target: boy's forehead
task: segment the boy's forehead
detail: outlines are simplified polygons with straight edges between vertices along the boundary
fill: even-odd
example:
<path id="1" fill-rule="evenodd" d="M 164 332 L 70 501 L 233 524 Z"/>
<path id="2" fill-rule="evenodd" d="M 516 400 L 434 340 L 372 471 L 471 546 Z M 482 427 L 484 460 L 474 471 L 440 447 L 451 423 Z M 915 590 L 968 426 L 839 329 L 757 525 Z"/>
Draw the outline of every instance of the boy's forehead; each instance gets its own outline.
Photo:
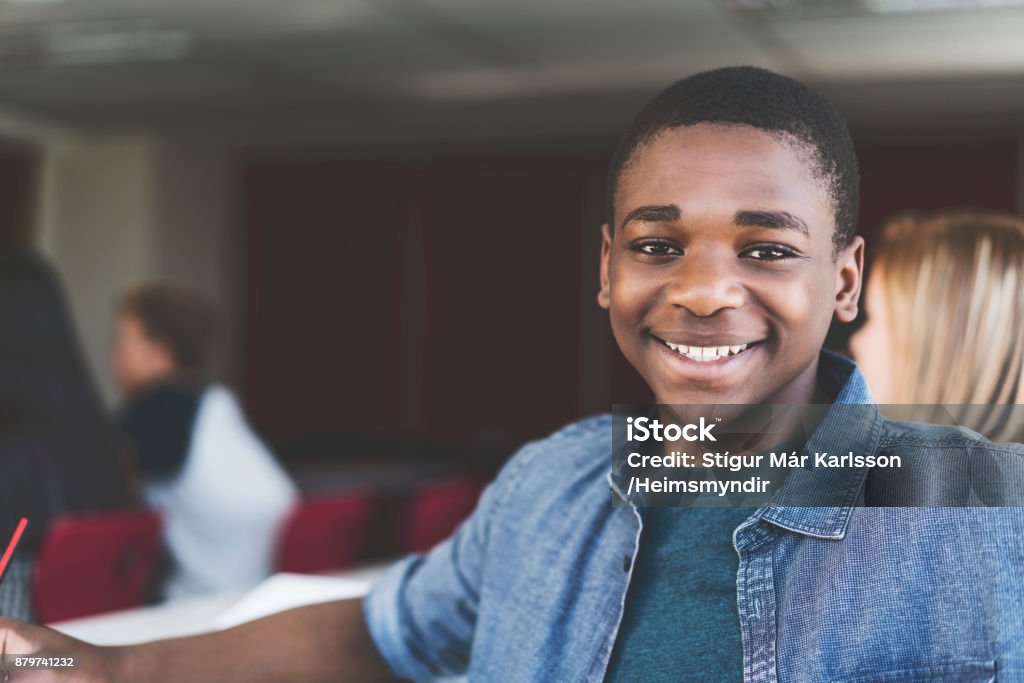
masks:
<path id="1" fill-rule="evenodd" d="M 684 203 L 694 208 L 734 212 L 738 210 L 782 210 L 804 214 L 807 222 L 823 223 L 831 231 L 834 221 L 831 195 L 828 185 L 820 175 L 813 153 L 792 138 L 741 125 L 700 124 L 667 130 L 637 149 L 619 180 L 615 198 L 616 228 L 624 216 L 638 206 Z M 678 206 L 684 215 L 686 207 Z"/>

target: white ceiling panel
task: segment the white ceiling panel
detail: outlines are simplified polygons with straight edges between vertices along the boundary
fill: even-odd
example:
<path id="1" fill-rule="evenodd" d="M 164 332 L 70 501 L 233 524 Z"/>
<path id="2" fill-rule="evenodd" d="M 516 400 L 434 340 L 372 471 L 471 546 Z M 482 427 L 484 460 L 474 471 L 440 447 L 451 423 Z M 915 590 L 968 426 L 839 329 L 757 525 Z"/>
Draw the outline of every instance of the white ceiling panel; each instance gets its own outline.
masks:
<path id="1" fill-rule="evenodd" d="M 885 79 L 921 77 L 925 78 L 1024 73 L 1024 9 L 991 9 L 972 12 L 870 16 L 776 22 L 764 25 L 764 30 L 772 32 L 818 74 L 827 79 Z"/>
<path id="2" fill-rule="evenodd" d="M 556 66 L 600 65 L 606 68 L 616 64 L 651 64 L 663 59 L 684 65 L 689 62 L 699 69 L 707 64 L 776 62 L 776 56 L 750 40 L 749 35 L 722 9 L 711 1 L 665 2 L 654 0 L 639 2 L 584 2 L 513 3 L 488 0 L 478 3 L 465 0 L 420 0 L 443 16 L 505 47 L 508 51 L 521 56 L 525 64 Z"/>
<path id="3" fill-rule="evenodd" d="M 142 127 L 256 143 L 293 139 L 374 143 L 613 134 L 645 98 L 669 82 L 696 71 L 731 64 L 755 64 L 805 78 L 833 96 L 856 125 L 898 129 L 922 124 L 1012 130 L 1024 117 L 1024 10 L 750 21 L 731 15 L 718 0 L 189 0 L 69 0 L 41 3 L 0 0 L 0 104 L 63 122 L 105 127 Z"/>

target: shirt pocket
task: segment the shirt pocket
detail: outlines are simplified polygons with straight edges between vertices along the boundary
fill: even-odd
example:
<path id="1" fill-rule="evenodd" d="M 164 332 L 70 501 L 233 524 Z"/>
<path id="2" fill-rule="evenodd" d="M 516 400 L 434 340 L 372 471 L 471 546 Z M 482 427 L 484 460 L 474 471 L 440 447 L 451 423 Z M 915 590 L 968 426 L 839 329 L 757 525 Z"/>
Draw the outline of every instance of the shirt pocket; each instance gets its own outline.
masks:
<path id="1" fill-rule="evenodd" d="M 993 683 L 997 680 L 995 662 L 988 661 L 984 662 L 968 662 L 917 666 L 904 669 L 891 669 L 860 673 L 836 679 L 832 679 L 831 683 Z"/>

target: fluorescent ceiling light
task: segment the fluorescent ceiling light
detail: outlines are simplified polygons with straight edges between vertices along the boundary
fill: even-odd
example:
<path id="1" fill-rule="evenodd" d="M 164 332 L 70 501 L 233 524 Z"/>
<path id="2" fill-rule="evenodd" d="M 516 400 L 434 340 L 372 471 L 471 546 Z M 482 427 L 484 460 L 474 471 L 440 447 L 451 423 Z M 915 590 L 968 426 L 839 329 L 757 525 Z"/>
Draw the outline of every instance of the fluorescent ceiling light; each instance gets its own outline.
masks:
<path id="1" fill-rule="evenodd" d="M 1024 6 L 1024 0 L 719 0 L 727 9 L 738 16 L 750 18 L 804 18 L 874 14 L 902 14 L 965 11 Z"/>
<path id="2" fill-rule="evenodd" d="M 43 38 L 43 45 L 52 59 L 66 64 L 77 63 L 102 63 L 132 61 L 161 61 L 178 59 L 185 54 L 192 42 L 192 34 L 181 29 L 161 26 L 148 22 L 140 22 L 132 24 L 106 23 L 97 22 L 85 24 L 56 24 L 46 31 Z"/>
<path id="3" fill-rule="evenodd" d="M 183 29 L 144 20 L 111 21 L 65 22 L 17 26 L 0 33 L 0 66 L 58 66 L 177 60 L 185 56 L 195 43 L 195 35 Z"/>
<path id="4" fill-rule="evenodd" d="M 1015 7 L 1024 6 L 1024 1 L 1020 0 L 863 0 L 869 12 L 882 14 L 899 13 L 930 12 L 963 11 L 1008 7 Z"/>

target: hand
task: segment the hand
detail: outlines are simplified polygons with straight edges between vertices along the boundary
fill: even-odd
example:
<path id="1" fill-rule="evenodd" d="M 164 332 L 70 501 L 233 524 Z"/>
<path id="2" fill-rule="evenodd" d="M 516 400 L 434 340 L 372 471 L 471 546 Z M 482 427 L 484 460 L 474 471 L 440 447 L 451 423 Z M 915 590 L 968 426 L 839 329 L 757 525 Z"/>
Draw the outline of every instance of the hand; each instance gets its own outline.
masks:
<path id="1" fill-rule="evenodd" d="M 0 617 L 0 652 L 6 655 L 75 656 L 77 666 L 73 669 L 32 669 L 11 670 L 0 673 L 0 682 L 7 681 L 14 683 L 113 683 L 113 651 L 83 642 L 50 629 L 7 618 Z"/>

